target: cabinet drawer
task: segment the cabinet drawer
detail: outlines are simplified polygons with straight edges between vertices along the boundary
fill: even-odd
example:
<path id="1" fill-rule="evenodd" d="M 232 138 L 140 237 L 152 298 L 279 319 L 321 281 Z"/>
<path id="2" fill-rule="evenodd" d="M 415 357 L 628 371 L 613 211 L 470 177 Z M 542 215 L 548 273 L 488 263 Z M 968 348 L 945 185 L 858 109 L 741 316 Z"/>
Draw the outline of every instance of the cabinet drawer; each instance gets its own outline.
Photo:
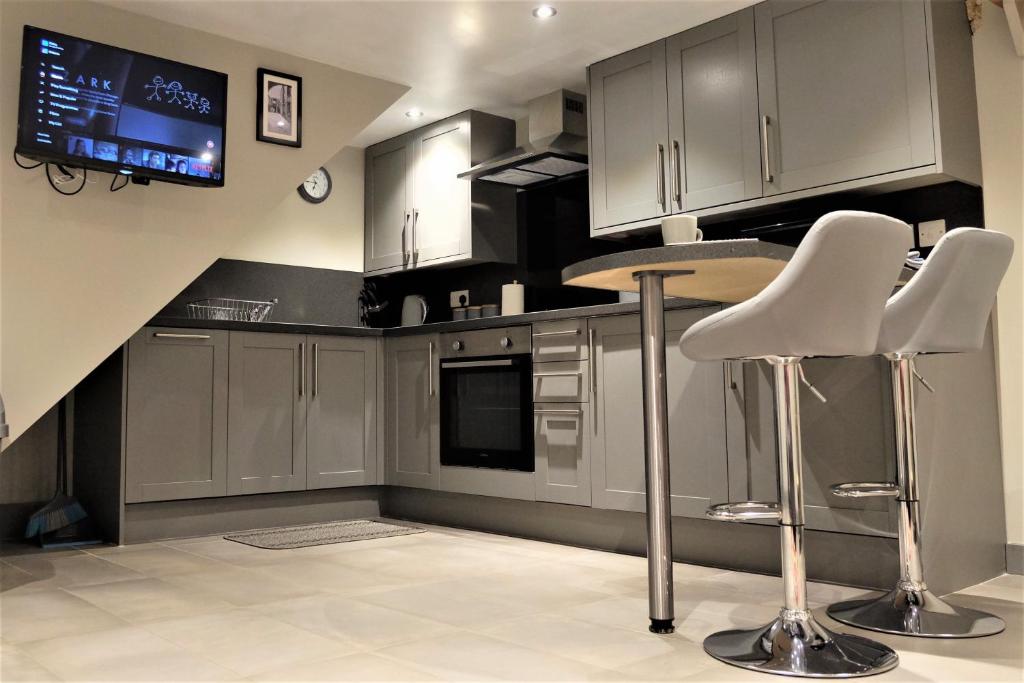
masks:
<path id="1" fill-rule="evenodd" d="M 532 329 L 533 357 L 533 362 L 583 360 L 589 357 L 587 330 L 587 324 L 585 319 L 564 320 L 538 323 L 534 324 Z"/>
<path id="2" fill-rule="evenodd" d="M 589 373 L 586 361 L 561 361 L 540 363 L 535 364 L 533 370 L 533 399 L 534 403 L 549 402 L 564 402 L 577 403 L 589 401 Z"/>

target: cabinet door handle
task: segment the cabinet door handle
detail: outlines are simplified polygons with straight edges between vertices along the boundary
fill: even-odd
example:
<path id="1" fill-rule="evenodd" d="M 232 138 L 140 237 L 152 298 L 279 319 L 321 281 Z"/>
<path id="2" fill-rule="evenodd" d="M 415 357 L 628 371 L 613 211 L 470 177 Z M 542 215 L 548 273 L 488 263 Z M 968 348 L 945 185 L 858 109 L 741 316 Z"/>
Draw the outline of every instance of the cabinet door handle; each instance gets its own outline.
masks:
<path id="1" fill-rule="evenodd" d="M 419 210 L 414 208 L 412 215 L 411 250 L 413 262 L 417 262 L 419 258 L 419 250 L 417 244 L 417 238 L 416 229 L 417 229 Z"/>
<path id="2" fill-rule="evenodd" d="M 153 334 L 153 337 L 158 338 L 181 339 L 203 340 L 207 340 L 211 338 L 211 335 L 203 334 L 172 333 L 164 333 L 158 332 Z"/>
<path id="3" fill-rule="evenodd" d="M 538 414 L 561 415 L 575 415 L 577 416 L 582 415 L 582 411 L 578 409 L 539 409 L 535 408 L 533 412 L 536 416 Z"/>
<path id="4" fill-rule="evenodd" d="M 428 396 L 434 396 L 433 361 L 434 343 L 434 341 L 428 342 Z"/>
<path id="5" fill-rule="evenodd" d="M 305 390 L 305 366 L 304 343 L 300 342 L 298 347 L 299 355 L 299 380 L 298 397 L 303 397 Z"/>
<path id="6" fill-rule="evenodd" d="M 533 378 L 558 377 L 581 377 L 583 373 L 580 371 L 566 371 L 562 372 L 547 372 L 543 373 L 533 372 Z"/>
<path id="7" fill-rule="evenodd" d="M 408 253 L 406 245 L 406 241 L 409 219 L 410 221 L 410 213 L 405 211 L 401 239 L 402 259 L 403 265 L 407 263 L 409 259 Z"/>
<path id="8" fill-rule="evenodd" d="M 590 377 L 590 386 L 591 394 L 596 396 L 596 391 L 597 387 L 596 382 L 596 374 L 595 369 L 596 365 L 595 352 L 595 330 L 591 327 L 588 331 L 588 362 Z"/>
<path id="9" fill-rule="evenodd" d="M 318 369 L 319 365 L 318 356 L 318 343 L 313 343 L 312 368 L 313 377 L 312 382 L 312 394 L 313 398 L 316 398 L 318 393 Z"/>
<path id="10" fill-rule="evenodd" d="M 734 378 L 732 361 L 726 360 L 724 364 L 725 366 L 725 384 L 727 390 L 734 390 L 738 388 Z"/>
<path id="11" fill-rule="evenodd" d="M 562 336 L 579 335 L 583 333 L 579 328 L 571 330 L 561 330 L 531 333 L 533 338 L 539 338 L 557 336 Z"/>
<path id="12" fill-rule="evenodd" d="M 770 154 L 769 135 L 770 117 L 764 114 L 761 119 L 762 155 L 762 161 L 763 179 L 765 183 L 771 183 L 775 181 L 771 170 Z"/>
<path id="13" fill-rule="evenodd" d="M 682 176 L 680 146 L 678 140 L 673 140 L 672 143 L 673 148 L 670 160 L 670 167 L 672 179 L 672 188 L 673 198 L 681 211 L 682 209 L 682 199 L 681 195 L 682 189 Z"/>
<path id="14" fill-rule="evenodd" d="M 657 145 L 656 165 L 657 181 L 657 199 L 658 203 L 661 207 L 662 211 L 665 211 L 665 177 L 664 154 L 664 147 L 660 142 Z"/>

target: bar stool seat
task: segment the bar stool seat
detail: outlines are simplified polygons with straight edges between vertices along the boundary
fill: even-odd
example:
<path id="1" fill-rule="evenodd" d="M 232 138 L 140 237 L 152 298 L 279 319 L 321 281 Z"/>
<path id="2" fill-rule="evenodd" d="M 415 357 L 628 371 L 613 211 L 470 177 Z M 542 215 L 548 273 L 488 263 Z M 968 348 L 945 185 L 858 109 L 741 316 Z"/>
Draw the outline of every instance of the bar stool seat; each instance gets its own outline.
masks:
<path id="1" fill-rule="evenodd" d="M 680 340 L 680 349 L 690 359 L 702 361 L 765 359 L 773 368 L 778 447 L 779 503 L 741 502 L 712 506 L 707 516 L 725 521 L 778 520 L 785 596 L 778 618 L 766 626 L 751 630 L 734 630 L 711 634 L 704 642 L 705 651 L 717 659 L 736 666 L 768 673 L 823 678 L 843 678 L 876 674 L 897 666 L 898 658 L 892 648 L 865 638 L 832 632 L 816 621 L 807 606 L 804 552 L 804 515 L 799 405 L 800 360 L 805 357 L 871 355 L 875 350 L 885 302 L 896 282 L 913 238 L 908 224 L 873 213 L 843 211 L 826 214 L 812 226 L 782 273 L 755 297 L 709 317 L 690 327 Z"/>
<path id="2" fill-rule="evenodd" d="M 895 588 L 881 597 L 843 602 L 828 607 L 828 614 L 837 621 L 870 630 L 920 637 L 959 638 L 993 635 L 1004 630 L 1005 624 L 1001 618 L 977 610 L 951 605 L 929 591 L 925 582 L 921 551 L 920 495 L 917 480 L 917 457 L 914 380 L 919 377 L 914 364 L 918 354 L 970 352 L 981 349 L 988 320 L 1000 282 L 1009 265 L 1013 250 L 1013 240 L 1001 233 L 973 228 L 959 228 L 946 233 L 937 243 L 921 270 L 886 303 L 876 351 L 890 360 L 896 441 L 897 482 L 876 484 L 848 483 L 833 485 L 832 493 L 839 496 L 896 496 L 899 514 L 900 578 Z"/>

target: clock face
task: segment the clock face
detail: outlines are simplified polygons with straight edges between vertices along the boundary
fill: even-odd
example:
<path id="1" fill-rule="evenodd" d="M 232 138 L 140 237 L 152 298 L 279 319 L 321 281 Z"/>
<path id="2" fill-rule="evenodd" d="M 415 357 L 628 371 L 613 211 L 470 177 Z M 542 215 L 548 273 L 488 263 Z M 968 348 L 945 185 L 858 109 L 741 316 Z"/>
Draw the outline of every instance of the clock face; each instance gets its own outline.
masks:
<path id="1" fill-rule="evenodd" d="M 316 171 L 301 185 L 297 189 L 301 197 L 311 203 L 319 203 L 324 201 L 329 195 L 332 189 L 332 180 L 327 170 L 322 167 Z"/>

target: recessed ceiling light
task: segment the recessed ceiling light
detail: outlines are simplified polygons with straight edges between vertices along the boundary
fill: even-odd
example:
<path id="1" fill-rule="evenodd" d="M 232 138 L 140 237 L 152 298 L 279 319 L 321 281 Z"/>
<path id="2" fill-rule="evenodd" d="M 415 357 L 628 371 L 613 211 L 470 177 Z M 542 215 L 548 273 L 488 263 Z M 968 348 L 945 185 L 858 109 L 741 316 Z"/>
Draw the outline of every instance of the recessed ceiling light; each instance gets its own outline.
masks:
<path id="1" fill-rule="evenodd" d="M 546 19 L 552 17 L 557 14 L 557 10 L 553 6 L 547 5 L 542 5 L 535 8 L 532 12 L 533 16 L 539 19 Z"/>
<path id="2" fill-rule="evenodd" d="M 405 113 L 406 116 L 410 118 L 419 118 L 423 116 L 423 112 L 417 108 L 412 108 Z"/>

